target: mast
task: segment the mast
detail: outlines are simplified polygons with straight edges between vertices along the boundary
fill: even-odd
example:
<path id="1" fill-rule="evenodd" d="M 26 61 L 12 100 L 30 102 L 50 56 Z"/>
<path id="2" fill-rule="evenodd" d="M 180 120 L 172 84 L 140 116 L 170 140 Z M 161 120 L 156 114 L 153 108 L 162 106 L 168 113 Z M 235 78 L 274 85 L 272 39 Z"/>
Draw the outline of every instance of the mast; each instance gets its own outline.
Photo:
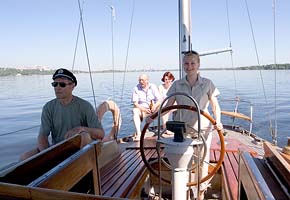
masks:
<path id="1" fill-rule="evenodd" d="M 182 59 L 183 55 L 182 52 L 188 51 L 192 49 L 191 46 L 192 46 L 191 41 L 191 0 L 179 0 L 179 75 L 180 77 L 178 78 L 181 78 L 186 75 L 182 67 Z"/>
<path id="2" fill-rule="evenodd" d="M 185 73 L 182 66 L 182 62 L 183 52 L 190 51 L 192 50 L 192 39 L 191 14 L 191 0 L 179 0 L 179 74 L 180 78 L 184 77 Z M 232 51 L 231 45 L 230 47 L 223 48 L 221 49 L 211 50 L 204 52 L 199 52 L 199 55 L 202 56 L 229 52 L 233 52 Z"/>

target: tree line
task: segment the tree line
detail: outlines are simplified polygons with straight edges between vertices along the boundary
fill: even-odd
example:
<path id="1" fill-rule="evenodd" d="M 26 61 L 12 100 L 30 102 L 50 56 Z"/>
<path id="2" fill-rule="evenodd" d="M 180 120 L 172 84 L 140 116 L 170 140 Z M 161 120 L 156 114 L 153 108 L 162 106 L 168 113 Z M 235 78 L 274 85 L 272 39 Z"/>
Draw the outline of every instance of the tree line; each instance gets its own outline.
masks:
<path id="1" fill-rule="evenodd" d="M 28 69 L 8 68 L 0 68 L 0 76 L 7 76 L 26 75 L 51 75 L 56 71 L 54 70 L 34 69 Z M 290 68 L 290 63 L 285 63 L 287 64 L 278 64 L 274 65 L 274 64 L 255 66 L 237 67 L 233 69 L 234 68 L 205 68 L 202 70 L 276 70 L 289 70 Z M 104 70 L 100 71 L 95 71 L 92 73 L 99 73 L 112 72 L 112 70 Z M 145 70 L 146 71 L 163 71 L 167 69 L 152 69 L 150 70 Z M 79 71 L 74 71 L 74 73 L 87 73 L 89 72 L 77 70 Z M 129 72 L 132 71 L 144 71 L 144 68 L 139 70 L 133 69 L 135 70 L 128 70 Z M 119 70 L 115 71 L 116 72 L 123 72 L 125 71 Z"/>

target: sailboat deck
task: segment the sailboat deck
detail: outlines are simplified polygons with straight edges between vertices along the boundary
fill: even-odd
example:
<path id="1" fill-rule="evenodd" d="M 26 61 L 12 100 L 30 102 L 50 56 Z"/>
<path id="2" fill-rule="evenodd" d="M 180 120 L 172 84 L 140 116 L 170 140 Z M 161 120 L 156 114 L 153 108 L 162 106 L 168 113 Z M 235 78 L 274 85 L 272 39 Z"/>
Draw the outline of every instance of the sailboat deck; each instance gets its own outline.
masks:
<path id="1" fill-rule="evenodd" d="M 100 170 L 101 180 L 101 186 L 102 194 L 106 196 L 128 198 L 134 192 L 131 188 L 138 187 L 138 183 L 146 175 L 146 168 L 140 156 L 140 148 L 138 142 L 132 142 L 134 143 L 122 144 L 126 147 L 122 153 L 115 159 L 109 163 Z M 237 199 L 238 193 L 238 183 L 239 151 L 244 151 L 248 152 L 253 156 L 258 156 L 259 154 L 249 146 L 238 140 L 234 137 L 230 135 L 239 133 L 229 133 L 226 138 L 226 151 L 224 161 L 222 165 L 223 182 L 221 183 L 227 188 L 228 188 L 226 196 L 230 197 L 230 199 Z M 220 152 L 220 147 L 218 137 L 214 134 L 211 147 L 210 162 L 216 163 L 219 158 Z M 146 146 L 145 153 L 148 159 L 152 157 L 156 157 L 155 143 L 156 139 L 154 138 L 146 138 Z"/>
<path id="2" fill-rule="evenodd" d="M 140 149 L 128 149 L 123 152 L 115 159 L 102 168 L 100 169 L 101 179 L 101 187 L 102 195 L 106 196 L 124 198 L 128 198 L 132 195 L 133 189 L 137 187 L 138 183 L 142 178 L 144 176 L 146 167 L 141 158 Z M 146 149 L 145 152 L 147 159 L 151 158 L 155 156 L 156 158 L 156 151 L 152 149 Z"/>
<path id="3" fill-rule="evenodd" d="M 221 167 L 222 181 L 222 186 L 224 189 L 224 196 L 228 199 L 234 199 L 232 200 L 238 199 L 238 188 L 239 166 L 239 152 L 249 152 L 253 157 L 259 156 L 255 149 L 251 148 L 250 141 L 249 137 L 245 137 L 238 133 L 227 129 L 227 134 L 225 138 L 225 154 L 223 163 Z M 211 145 L 210 159 L 210 163 L 214 163 L 218 161 L 220 153 L 220 143 L 215 133 Z M 242 140 L 239 138 L 246 138 Z"/>

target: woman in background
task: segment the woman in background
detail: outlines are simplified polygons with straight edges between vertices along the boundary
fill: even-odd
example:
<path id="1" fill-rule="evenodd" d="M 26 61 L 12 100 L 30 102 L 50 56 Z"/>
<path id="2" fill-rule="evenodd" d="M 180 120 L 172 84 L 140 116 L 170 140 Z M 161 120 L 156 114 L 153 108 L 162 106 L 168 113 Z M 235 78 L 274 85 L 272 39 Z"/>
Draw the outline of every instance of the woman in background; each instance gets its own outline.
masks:
<path id="1" fill-rule="evenodd" d="M 167 92 L 171 86 L 173 81 L 175 80 L 175 78 L 173 74 L 170 72 L 168 71 L 164 73 L 162 79 L 160 80 L 164 83 L 160 85 L 159 86 L 159 91 L 163 99 L 165 99 L 167 96 Z M 168 121 L 169 117 L 169 116 L 171 112 L 169 112 L 162 116 L 162 122 L 163 130 L 167 129 L 166 128 L 166 122 Z"/>

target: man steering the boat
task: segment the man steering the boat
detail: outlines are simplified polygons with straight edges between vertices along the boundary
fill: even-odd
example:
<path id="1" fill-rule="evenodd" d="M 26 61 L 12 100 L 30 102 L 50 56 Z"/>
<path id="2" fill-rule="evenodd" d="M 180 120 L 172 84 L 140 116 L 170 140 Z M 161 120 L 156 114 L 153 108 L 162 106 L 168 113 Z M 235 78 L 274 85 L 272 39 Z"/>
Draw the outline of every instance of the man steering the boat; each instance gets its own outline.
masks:
<path id="1" fill-rule="evenodd" d="M 53 145 L 58 143 L 77 134 L 81 134 L 81 147 L 89 143 L 94 139 L 102 139 L 104 136 L 104 130 L 91 104 L 85 100 L 72 94 L 72 92 L 77 84 L 77 80 L 73 73 L 66 69 L 60 68 L 52 76 L 53 81 L 51 84 L 54 89 L 56 98 L 46 103 L 42 109 L 41 122 L 38 138 L 38 146 L 37 148 L 23 154 L 20 158 L 21 161 L 49 147 L 50 145 L 48 137 L 51 135 Z"/>
<path id="2" fill-rule="evenodd" d="M 134 88 L 132 94 L 132 102 L 134 107 L 133 110 L 133 119 L 136 130 L 135 138 L 135 142 L 140 140 L 141 132 L 141 121 L 154 112 L 155 112 L 160 105 L 162 98 L 156 85 L 152 83 L 149 83 L 149 78 L 147 74 L 141 74 L 139 77 L 139 82 Z"/>
<path id="3" fill-rule="evenodd" d="M 215 119 L 217 123 L 214 128 L 218 130 L 222 130 L 223 126 L 221 122 L 221 110 L 218 102 L 217 97 L 220 93 L 211 80 L 200 76 L 199 70 L 200 64 L 200 58 L 198 53 L 194 51 L 186 52 L 183 58 L 183 68 L 186 74 L 186 76 L 181 79 L 174 82 L 168 91 L 167 95 L 169 96 L 177 92 L 182 92 L 186 93 L 194 98 L 197 102 L 201 110 L 206 111 L 204 112 L 209 113 L 208 108 L 209 104 L 211 105 L 212 111 Z M 193 137 L 193 138 L 197 136 L 197 121 L 198 119 L 197 114 L 198 113 L 183 109 L 178 109 L 172 118 L 177 121 L 182 121 L 186 122 L 189 126 L 194 128 L 187 128 L 186 137 Z M 210 148 L 212 137 L 212 127 L 210 121 L 203 116 L 201 116 L 201 133 L 205 137 L 206 141 L 207 147 Z M 175 95 L 168 99 L 168 101 L 165 107 L 172 106 L 175 102 L 179 105 L 192 105 L 193 103 L 188 97 L 180 95 Z M 205 161 L 202 166 L 201 177 L 205 177 L 208 172 L 209 154 L 209 150 L 206 151 Z M 200 188 L 203 196 L 203 191 L 207 188 L 207 183 L 203 183 Z"/>

